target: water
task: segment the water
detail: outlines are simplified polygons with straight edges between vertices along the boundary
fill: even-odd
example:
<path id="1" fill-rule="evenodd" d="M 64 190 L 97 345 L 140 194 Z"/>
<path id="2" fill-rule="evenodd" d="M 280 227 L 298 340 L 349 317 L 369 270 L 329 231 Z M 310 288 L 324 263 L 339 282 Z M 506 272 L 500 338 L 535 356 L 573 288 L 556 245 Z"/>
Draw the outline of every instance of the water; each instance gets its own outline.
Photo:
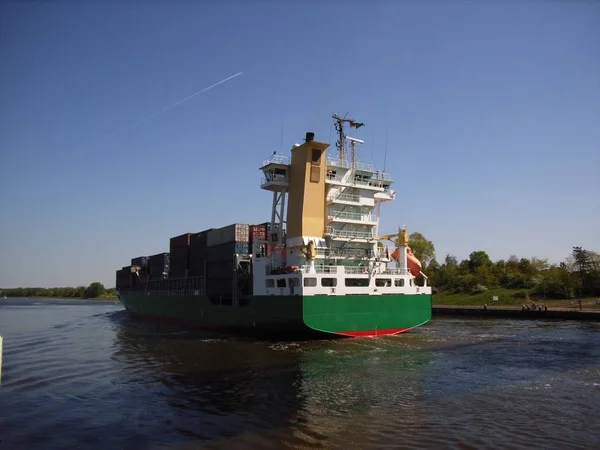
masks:
<path id="1" fill-rule="evenodd" d="M 460 449 L 503 448 L 600 448 L 600 324 L 593 323 L 440 318 L 409 334 L 393 337 L 295 342 L 275 342 L 227 338 L 133 321 L 116 302 L 17 300 L 0 300 L 0 332 L 4 337 L 4 357 L 0 401 L 0 449 L 188 449 L 205 448 L 242 449 L 453 448 Z"/>

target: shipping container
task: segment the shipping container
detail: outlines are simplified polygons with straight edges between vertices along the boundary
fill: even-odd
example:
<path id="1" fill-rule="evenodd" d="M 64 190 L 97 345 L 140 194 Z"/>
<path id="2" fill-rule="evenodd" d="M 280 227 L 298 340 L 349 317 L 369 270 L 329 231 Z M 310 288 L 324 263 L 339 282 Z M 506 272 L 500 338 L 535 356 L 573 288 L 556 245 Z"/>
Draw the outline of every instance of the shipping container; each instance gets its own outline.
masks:
<path id="1" fill-rule="evenodd" d="M 205 277 L 205 269 L 206 259 L 202 259 L 198 258 L 198 259 L 191 258 L 190 260 L 189 269 L 188 273 L 190 277 Z"/>
<path id="2" fill-rule="evenodd" d="M 191 237 L 191 233 L 187 233 L 170 239 L 169 269 L 169 277 L 173 277 L 177 278 L 184 277 L 189 267 L 190 248 L 189 246 Z"/>
<path id="3" fill-rule="evenodd" d="M 149 258 L 146 256 L 140 256 L 142 257 L 137 257 L 132 259 L 131 261 L 131 265 L 133 265 L 143 267 L 147 267 Z"/>
<path id="4" fill-rule="evenodd" d="M 196 273 L 199 268 L 203 267 L 203 261 L 206 260 L 207 238 L 208 234 L 210 230 L 206 230 L 199 233 L 192 234 L 190 241 L 190 249 L 189 262 L 190 270 Z M 200 272 L 196 275 L 202 275 Z"/>
<path id="5" fill-rule="evenodd" d="M 216 246 L 208 247 L 206 251 L 206 259 L 209 261 L 233 261 L 234 255 L 239 254 L 245 255 L 249 254 L 249 247 L 248 243 L 238 242 L 230 242 L 232 243 L 227 243 Z"/>
<path id="6" fill-rule="evenodd" d="M 188 269 L 187 265 L 179 264 L 172 265 L 169 266 L 169 275 L 168 273 L 169 278 L 182 278 L 186 276 L 186 271 L 187 273 Z"/>
<path id="7" fill-rule="evenodd" d="M 207 243 L 208 233 L 213 229 L 209 229 L 201 232 L 193 234 L 191 237 L 190 245 L 189 268 L 189 276 L 196 277 L 205 275 L 205 262 L 207 258 Z"/>
<path id="8" fill-rule="evenodd" d="M 229 276 L 226 276 L 207 278 L 206 282 L 207 284 L 206 294 L 211 297 L 215 296 L 238 297 L 252 294 L 252 283 L 250 277 L 239 276 L 233 274 Z"/>
<path id="9" fill-rule="evenodd" d="M 170 246 L 171 254 L 173 249 L 181 248 L 185 248 L 189 247 L 190 243 L 191 233 L 184 233 L 184 234 L 174 237 L 173 236 L 170 240 Z"/>
<path id="10" fill-rule="evenodd" d="M 237 271 L 237 266 L 232 257 L 230 260 L 224 261 L 207 261 L 206 269 L 207 278 L 217 277 L 216 278 L 226 277 L 230 277 L 233 273 Z"/>
<path id="11" fill-rule="evenodd" d="M 267 240 L 268 238 L 271 227 L 270 222 L 265 222 L 267 223 L 251 225 L 249 228 L 250 238 L 251 242 L 255 240 Z"/>
<path id="12" fill-rule="evenodd" d="M 236 223 L 217 229 L 213 229 L 208 232 L 207 241 L 207 246 L 210 247 L 226 243 L 235 242 L 243 242 L 247 243 L 249 240 L 249 225 L 247 224 Z"/>
<path id="13" fill-rule="evenodd" d="M 152 279 L 164 279 L 164 275 L 169 273 L 169 265 L 159 265 L 155 266 L 149 266 L 149 272 Z"/>
<path id="14" fill-rule="evenodd" d="M 154 266 L 167 265 L 168 267 L 169 262 L 169 258 L 170 254 L 167 252 L 163 252 L 165 253 L 161 253 L 150 256 L 148 261 L 148 265 L 150 266 Z"/>
<path id="15" fill-rule="evenodd" d="M 131 272 L 131 266 L 126 266 L 121 269 L 117 271 L 117 284 L 118 288 L 122 290 L 129 289 L 132 287 L 132 278 L 133 274 Z"/>

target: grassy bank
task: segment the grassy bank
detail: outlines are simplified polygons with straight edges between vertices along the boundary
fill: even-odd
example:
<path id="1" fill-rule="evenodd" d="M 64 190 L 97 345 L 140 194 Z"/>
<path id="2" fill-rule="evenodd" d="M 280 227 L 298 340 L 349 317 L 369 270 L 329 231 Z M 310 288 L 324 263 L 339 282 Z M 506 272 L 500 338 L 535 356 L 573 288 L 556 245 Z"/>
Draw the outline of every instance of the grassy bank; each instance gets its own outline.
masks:
<path id="1" fill-rule="evenodd" d="M 519 306 L 533 302 L 537 304 L 546 304 L 549 308 L 554 307 L 568 307 L 579 308 L 578 299 L 564 300 L 556 300 L 531 297 L 529 302 L 526 297 L 529 292 L 522 290 L 513 290 L 501 288 L 494 288 L 485 292 L 471 295 L 469 294 L 444 292 L 433 295 L 433 305 L 468 305 L 481 306 L 485 304 L 489 305 L 506 306 Z M 584 298 L 582 304 L 583 308 L 590 309 L 600 309 L 600 305 L 596 305 L 597 298 Z M 499 301 L 492 301 L 493 296 L 497 296 Z"/>

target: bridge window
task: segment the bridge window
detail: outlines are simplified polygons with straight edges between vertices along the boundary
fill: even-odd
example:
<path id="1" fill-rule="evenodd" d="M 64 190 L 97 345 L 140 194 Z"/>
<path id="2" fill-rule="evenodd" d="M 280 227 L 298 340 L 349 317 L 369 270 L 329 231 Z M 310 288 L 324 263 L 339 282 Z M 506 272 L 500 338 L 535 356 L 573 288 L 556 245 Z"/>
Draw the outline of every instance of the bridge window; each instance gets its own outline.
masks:
<path id="1" fill-rule="evenodd" d="M 321 286 L 326 287 L 333 287 L 337 286 L 337 279 L 335 278 L 322 278 L 321 281 Z"/>
<path id="2" fill-rule="evenodd" d="M 317 279 L 312 277 L 308 278 L 304 278 L 304 287 L 316 287 L 317 285 Z"/>
<path id="3" fill-rule="evenodd" d="M 405 281 L 402 277 L 401 279 L 395 279 L 394 282 L 396 287 L 403 287 L 405 285 Z"/>
<path id="4" fill-rule="evenodd" d="M 269 288 L 273 288 L 275 286 L 275 282 L 274 279 L 266 279 L 266 287 Z"/>
<path id="5" fill-rule="evenodd" d="M 286 279 L 277 279 L 277 287 L 282 288 L 286 287 Z"/>

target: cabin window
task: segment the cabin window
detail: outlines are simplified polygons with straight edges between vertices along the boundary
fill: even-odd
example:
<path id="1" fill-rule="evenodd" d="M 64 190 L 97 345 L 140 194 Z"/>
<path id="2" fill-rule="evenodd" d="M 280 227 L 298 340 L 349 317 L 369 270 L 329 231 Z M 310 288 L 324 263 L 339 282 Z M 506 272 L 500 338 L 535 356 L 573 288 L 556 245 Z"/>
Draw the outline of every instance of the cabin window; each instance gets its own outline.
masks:
<path id="1" fill-rule="evenodd" d="M 413 284 L 413 279 L 410 279 L 409 282 L 409 283 L 412 288 Z"/>
<path id="2" fill-rule="evenodd" d="M 267 288 L 273 288 L 275 286 L 275 282 L 274 279 L 266 279 L 265 283 Z"/>
<path id="3" fill-rule="evenodd" d="M 317 279 L 315 278 L 309 277 L 311 278 L 304 278 L 304 287 L 316 287 L 317 285 Z"/>
<path id="4" fill-rule="evenodd" d="M 391 279 L 385 278 L 377 278 L 375 283 L 377 287 L 391 287 L 392 285 Z"/>
<path id="5" fill-rule="evenodd" d="M 345 281 L 345 285 L 348 287 L 368 287 L 369 285 L 369 279 L 367 278 L 346 278 Z"/>
<path id="6" fill-rule="evenodd" d="M 299 285 L 298 281 L 300 281 L 296 278 L 291 278 L 287 280 L 290 287 L 295 287 Z"/>
<path id="7" fill-rule="evenodd" d="M 394 282 L 396 287 L 403 287 L 405 285 L 405 281 L 402 277 L 401 279 L 395 279 Z"/>
<path id="8" fill-rule="evenodd" d="M 286 286 L 286 279 L 277 279 L 277 287 L 281 288 L 285 288 Z"/>
<path id="9" fill-rule="evenodd" d="M 322 278 L 321 281 L 321 286 L 326 287 L 333 287 L 337 286 L 337 279 L 335 278 Z"/>

